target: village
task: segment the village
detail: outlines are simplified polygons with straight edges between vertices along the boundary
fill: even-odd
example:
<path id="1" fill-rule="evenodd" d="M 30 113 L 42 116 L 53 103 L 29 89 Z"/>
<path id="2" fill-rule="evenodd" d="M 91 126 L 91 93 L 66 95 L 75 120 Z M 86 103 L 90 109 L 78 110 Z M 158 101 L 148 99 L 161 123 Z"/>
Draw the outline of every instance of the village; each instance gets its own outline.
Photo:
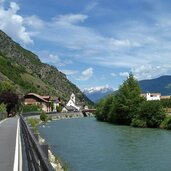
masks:
<path id="1" fill-rule="evenodd" d="M 39 95 L 35 93 L 29 93 L 24 96 L 24 105 L 34 105 L 39 107 L 45 112 L 65 112 L 63 113 L 70 112 L 79 112 L 83 110 L 88 110 L 88 106 L 83 102 L 76 101 L 76 97 L 74 93 L 71 94 L 69 101 L 65 104 L 65 103 L 62 99 L 58 97 L 44 96 Z M 159 100 L 170 99 L 171 97 L 171 96 L 162 96 L 161 93 L 142 93 L 141 96 L 145 98 L 148 101 Z M 59 107 L 61 109 L 58 111 Z"/>
<path id="2" fill-rule="evenodd" d="M 78 102 L 77 103 L 76 98 L 74 93 L 72 93 L 69 100 L 65 105 L 65 102 L 58 97 L 44 96 L 39 95 L 35 93 L 29 93 L 24 96 L 24 105 L 33 105 L 37 106 L 43 110 L 41 111 L 48 112 L 79 112 L 83 110 L 84 109 L 88 109 L 88 105 L 87 107 L 84 102 Z"/>

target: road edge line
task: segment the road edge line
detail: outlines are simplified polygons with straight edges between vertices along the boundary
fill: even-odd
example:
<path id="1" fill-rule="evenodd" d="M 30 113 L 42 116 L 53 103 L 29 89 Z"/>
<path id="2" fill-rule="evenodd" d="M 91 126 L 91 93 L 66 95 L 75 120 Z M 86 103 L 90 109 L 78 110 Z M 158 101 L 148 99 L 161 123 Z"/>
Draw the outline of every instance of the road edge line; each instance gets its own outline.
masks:
<path id="1" fill-rule="evenodd" d="M 19 119 L 18 117 L 17 125 L 16 138 L 15 151 L 14 160 L 13 171 L 18 171 L 18 161 L 19 163 L 18 158 L 19 160 L 18 153 L 18 138 L 19 134 L 18 136 L 19 132 Z"/>

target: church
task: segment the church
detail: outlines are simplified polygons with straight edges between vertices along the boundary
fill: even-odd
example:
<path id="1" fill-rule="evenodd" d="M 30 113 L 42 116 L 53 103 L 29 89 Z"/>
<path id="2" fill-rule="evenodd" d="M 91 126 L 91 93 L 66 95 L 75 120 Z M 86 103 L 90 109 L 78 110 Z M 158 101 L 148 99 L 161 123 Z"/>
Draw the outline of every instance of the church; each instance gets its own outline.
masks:
<path id="1" fill-rule="evenodd" d="M 83 108 L 83 104 L 81 103 L 82 104 L 76 103 L 76 98 L 74 93 L 72 93 L 69 100 L 66 105 L 63 109 L 62 112 L 74 112 L 79 111 Z"/>

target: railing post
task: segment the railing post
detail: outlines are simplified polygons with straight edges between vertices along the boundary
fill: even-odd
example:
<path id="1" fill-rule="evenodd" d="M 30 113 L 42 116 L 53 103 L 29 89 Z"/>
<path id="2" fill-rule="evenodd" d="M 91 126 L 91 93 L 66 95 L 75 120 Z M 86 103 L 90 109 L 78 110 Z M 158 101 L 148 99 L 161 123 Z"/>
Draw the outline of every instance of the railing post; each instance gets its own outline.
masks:
<path id="1" fill-rule="evenodd" d="M 38 143 L 39 141 L 39 134 L 37 133 L 35 133 L 33 134 L 37 141 Z"/>
<path id="2" fill-rule="evenodd" d="M 47 158 L 48 158 L 48 144 L 45 142 L 40 145 L 42 150 Z"/>

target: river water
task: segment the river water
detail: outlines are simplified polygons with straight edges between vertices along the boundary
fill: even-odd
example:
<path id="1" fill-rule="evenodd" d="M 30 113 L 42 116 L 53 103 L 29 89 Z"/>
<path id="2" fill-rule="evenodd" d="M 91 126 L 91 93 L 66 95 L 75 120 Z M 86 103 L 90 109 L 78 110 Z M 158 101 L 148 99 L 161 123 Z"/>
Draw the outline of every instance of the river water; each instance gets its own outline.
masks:
<path id="1" fill-rule="evenodd" d="M 61 159 L 67 166 L 71 171 L 171 171 L 171 131 L 163 130 L 162 129 L 134 128 L 126 126 L 118 126 L 106 123 L 96 121 L 96 118 L 80 118 L 78 119 L 72 119 L 53 121 L 48 123 L 44 126 L 39 126 L 39 130 L 42 137 L 46 139 L 52 150 L 58 157 L 59 155 Z"/>

